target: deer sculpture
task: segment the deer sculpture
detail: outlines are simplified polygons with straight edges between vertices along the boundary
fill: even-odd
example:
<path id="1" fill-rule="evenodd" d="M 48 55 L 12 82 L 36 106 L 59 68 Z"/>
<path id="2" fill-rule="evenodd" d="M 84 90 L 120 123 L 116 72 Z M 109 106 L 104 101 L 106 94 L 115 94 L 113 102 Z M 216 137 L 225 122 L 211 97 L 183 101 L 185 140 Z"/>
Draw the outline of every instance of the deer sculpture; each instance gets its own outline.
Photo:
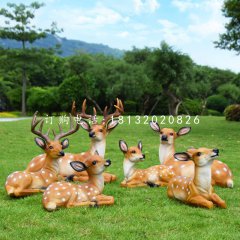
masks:
<path id="1" fill-rule="evenodd" d="M 81 119 L 80 124 L 85 130 L 89 132 L 89 136 L 91 139 L 91 147 L 87 152 L 83 152 L 78 154 L 66 153 L 64 157 L 63 157 L 58 160 L 60 172 L 59 172 L 63 177 L 72 176 L 71 178 L 77 181 L 88 181 L 88 175 L 86 171 L 82 171 L 80 172 L 76 171 L 70 166 L 70 162 L 75 161 L 79 161 L 83 162 L 87 158 L 96 151 L 98 152 L 100 156 L 104 158 L 106 145 L 106 139 L 109 133 L 118 125 L 118 121 L 117 117 L 121 115 L 124 110 L 121 100 L 117 99 L 117 105 L 115 105 L 116 110 L 113 114 L 108 114 L 108 109 L 106 106 L 103 113 L 103 119 L 100 124 L 97 123 L 96 116 L 96 110 L 97 109 L 93 108 L 93 115 L 87 114 L 86 111 L 86 98 L 83 102 L 81 112 L 77 113 L 76 109 L 75 102 L 73 102 L 72 110 L 72 114 Z M 27 171 L 32 172 L 39 171 L 45 163 L 44 160 L 44 155 L 40 155 L 30 160 L 32 161 L 28 164 Z M 108 173 L 103 173 L 105 182 L 111 182 L 116 180 L 116 176 Z M 91 120 L 92 124 L 91 126 L 87 120 Z"/>
<path id="2" fill-rule="evenodd" d="M 78 172 L 87 171 L 89 178 L 88 182 L 80 185 L 65 182 L 61 182 L 53 183 L 47 188 L 43 195 L 42 203 L 44 208 L 49 211 L 53 211 L 60 207 L 64 207 L 68 208 L 70 207 L 91 206 L 110 205 L 114 204 L 114 198 L 111 196 L 107 196 L 102 194 L 104 187 L 104 181 L 103 172 L 105 168 L 111 165 L 111 160 L 104 160 L 100 155 L 94 154 L 96 155 L 91 155 L 83 162 L 76 161 L 72 161 L 70 164 L 73 169 Z"/>
<path id="3" fill-rule="evenodd" d="M 124 155 L 124 159 L 123 166 L 125 179 L 122 181 L 121 186 L 124 187 L 131 187 L 152 186 L 150 187 L 157 186 L 166 186 L 171 178 L 175 176 L 175 175 L 167 166 L 163 165 L 158 165 L 150 167 L 146 169 L 138 169 L 135 167 L 136 163 L 144 160 L 145 156 L 142 152 L 142 145 L 141 141 L 139 142 L 137 147 L 132 147 L 128 148 L 126 141 L 120 140 L 119 143 L 120 150 L 122 151 Z"/>
<path id="4" fill-rule="evenodd" d="M 179 137 L 187 134 L 191 131 L 191 127 L 184 127 L 180 128 L 177 132 L 170 128 L 163 128 L 161 129 L 158 123 L 150 120 L 150 127 L 156 132 L 160 134 L 159 157 L 160 163 L 169 166 L 173 170 L 176 175 L 189 177 L 193 178 L 194 174 L 194 165 L 192 161 L 185 162 L 179 161 L 174 158 L 175 148 L 175 140 Z M 233 188 L 233 176 L 231 171 L 228 165 L 218 160 L 214 160 L 211 168 L 212 172 L 212 184 L 217 185 L 223 187 Z"/>
<path id="5" fill-rule="evenodd" d="M 178 153 L 173 154 L 178 161 L 183 161 L 185 162 L 191 160 L 194 165 L 194 171 L 195 173 L 193 178 L 190 178 L 182 176 L 178 176 L 173 178 L 169 181 L 167 193 L 169 198 L 174 198 L 191 205 L 208 208 L 208 209 L 213 208 L 214 204 L 222 208 L 226 208 L 226 203 L 215 193 L 211 183 L 211 166 L 214 159 L 219 155 L 219 149 L 214 149 L 201 148 L 197 149 L 190 149 L 186 152 Z"/>
<path id="6" fill-rule="evenodd" d="M 64 156 L 63 150 L 67 148 L 69 144 L 68 139 L 65 139 L 60 142 L 60 139 L 76 132 L 79 128 L 79 124 L 74 125 L 72 117 L 70 115 L 70 130 L 64 133 L 60 125 L 59 126 L 60 133 L 56 135 L 53 129 L 54 137 L 53 142 L 49 137 L 49 131 L 45 134 L 42 133 L 43 123 L 44 125 L 44 119 L 37 120 L 37 112 L 35 112 L 32 120 L 31 127 L 31 132 L 40 137 L 35 137 L 35 141 L 38 146 L 43 149 L 45 153 L 44 157 L 44 166 L 36 172 L 20 171 L 15 172 L 9 175 L 6 181 L 5 186 L 8 195 L 12 197 L 20 197 L 34 194 L 45 191 L 43 190 L 52 183 L 59 180 L 58 179 L 59 168 L 58 163 L 58 159 Z M 39 130 L 35 130 L 38 124 L 40 124 Z"/>

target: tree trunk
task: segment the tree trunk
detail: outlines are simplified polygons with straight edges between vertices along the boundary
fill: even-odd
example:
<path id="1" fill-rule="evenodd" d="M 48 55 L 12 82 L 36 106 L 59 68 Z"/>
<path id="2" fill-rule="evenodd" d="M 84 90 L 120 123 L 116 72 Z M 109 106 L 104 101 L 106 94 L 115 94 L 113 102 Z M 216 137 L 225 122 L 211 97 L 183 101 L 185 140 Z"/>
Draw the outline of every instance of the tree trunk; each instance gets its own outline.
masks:
<path id="1" fill-rule="evenodd" d="M 97 111 L 99 111 L 102 115 L 103 113 L 103 112 L 101 108 L 96 101 L 89 96 L 87 96 L 87 99 L 91 102 L 92 102 L 95 107 L 96 107 Z"/>
<path id="2" fill-rule="evenodd" d="M 205 111 L 207 103 L 207 99 L 202 99 L 202 109 L 200 115 L 203 115 Z"/>
<path id="3" fill-rule="evenodd" d="M 153 110 L 154 111 L 158 104 L 160 100 L 160 97 L 157 97 L 157 98 L 149 113 L 149 115 L 152 115 Z"/>
<path id="4" fill-rule="evenodd" d="M 26 72 L 25 68 L 23 68 L 22 73 L 22 110 L 21 108 L 22 112 L 22 116 L 26 116 L 26 93 L 27 83 Z"/>
<path id="5" fill-rule="evenodd" d="M 167 89 L 166 94 L 168 97 L 169 101 L 168 105 L 169 111 L 169 115 L 177 116 L 178 114 L 179 106 L 181 105 L 182 101 L 176 96 L 171 92 L 168 90 Z"/>
<path id="6" fill-rule="evenodd" d="M 141 112 L 141 115 L 145 115 L 146 111 L 148 107 L 149 99 L 150 101 L 150 96 L 149 95 L 144 99 L 143 108 Z"/>

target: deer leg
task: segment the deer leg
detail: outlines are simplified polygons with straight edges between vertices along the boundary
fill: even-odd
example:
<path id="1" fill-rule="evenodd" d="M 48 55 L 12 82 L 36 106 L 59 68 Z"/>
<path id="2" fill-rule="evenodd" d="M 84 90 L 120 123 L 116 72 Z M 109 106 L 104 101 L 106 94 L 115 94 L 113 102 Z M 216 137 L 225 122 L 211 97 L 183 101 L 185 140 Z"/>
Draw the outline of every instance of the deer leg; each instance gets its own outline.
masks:
<path id="1" fill-rule="evenodd" d="M 204 207 L 209 209 L 213 208 L 213 204 L 212 202 L 207 200 L 203 197 L 200 195 L 192 197 L 191 196 L 188 200 L 187 198 L 187 202 L 188 202 L 193 205 L 198 206 Z"/>
<path id="2" fill-rule="evenodd" d="M 146 183 L 135 180 L 131 180 L 133 181 L 126 182 L 126 187 L 131 187 L 129 188 L 133 187 L 131 188 L 136 187 L 141 187 L 145 186 L 144 187 L 149 185 Z"/>
<path id="3" fill-rule="evenodd" d="M 14 194 L 16 197 L 21 197 L 31 195 L 42 192 L 44 192 L 44 190 L 40 189 L 22 189 L 24 190 L 18 191 L 16 190 Z"/>
<path id="4" fill-rule="evenodd" d="M 159 186 L 167 186 L 169 184 L 166 182 L 160 181 L 156 181 L 155 184 Z"/>
<path id="5" fill-rule="evenodd" d="M 104 172 L 106 173 L 103 173 L 104 178 L 104 182 L 109 183 L 115 181 L 116 181 L 117 177 L 115 175 L 108 173 Z"/>
<path id="6" fill-rule="evenodd" d="M 226 208 L 227 207 L 225 201 L 220 198 L 216 193 L 214 193 L 210 195 L 210 197 L 213 202 L 214 203 L 218 206 L 222 208 Z"/>
<path id="7" fill-rule="evenodd" d="M 95 206 L 98 204 L 96 202 L 90 201 L 86 201 L 84 202 L 74 202 L 70 204 L 67 205 L 68 208 L 73 207 L 89 206 Z"/>
<path id="8" fill-rule="evenodd" d="M 96 201 L 98 206 L 105 205 L 113 205 L 114 203 L 114 197 L 110 196 L 103 195 L 100 195 L 96 196 Z"/>

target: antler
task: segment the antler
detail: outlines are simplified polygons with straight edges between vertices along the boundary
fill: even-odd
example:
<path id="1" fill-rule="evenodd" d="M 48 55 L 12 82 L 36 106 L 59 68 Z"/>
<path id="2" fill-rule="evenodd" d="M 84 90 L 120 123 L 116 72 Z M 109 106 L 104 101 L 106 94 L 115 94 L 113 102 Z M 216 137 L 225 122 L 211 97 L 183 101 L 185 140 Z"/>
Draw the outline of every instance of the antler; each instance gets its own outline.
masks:
<path id="1" fill-rule="evenodd" d="M 73 116 L 72 118 L 71 114 L 69 114 L 70 120 L 70 130 L 65 133 L 64 133 L 60 124 L 58 124 L 59 128 L 59 131 L 60 133 L 56 135 L 55 131 L 53 129 L 52 131 L 55 138 L 53 139 L 56 141 L 62 138 L 72 134 L 76 132 L 79 128 L 80 126 L 77 122 L 75 128 L 73 122 Z"/>
<path id="2" fill-rule="evenodd" d="M 50 130 L 49 128 L 46 134 L 43 134 L 42 131 L 43 126 L 44 122 L 44 119 L 35 120 L 37 119 L 37 115 L 38 111 L 36 111 L 33 116 L 33 118 L 31 124 L 31 129 L 32 133 L 33 133 L 38 136 L 42 138 L 47 142 L 50 142 L 50 139 L 48 135 Z M 39 130 L 34 129 L 36 128 L 36 127 L 40 122 L 40 125 Z"/>
<path id="3" fill-rule="evenodd" d="M 101 124 L 105 124 L 112 118 L 120 116 L 124 111 L 124 108 L 121 100 L 117 98 L 117 105 L 114 105 L 114 106 L 116 109 L 114 113 L 110 114 L 108 114 L 108 107 L 106 106 L 103 113 L 103 119 Z"/>
<path id="4" fill-rule="evenodd" d="M 86 98 L 83 102 L 82 107 L 82 109 L 80 113 L 77 113 L 76 108 L 75 101 L 73 102 L 72 107 L 72 115 L 77 116 L 78 114 L 81 118 L 85 119 L 89 119 L 91 120 L 93 124 L 97 124 L 96 116 L 97 112 L 95 106 L 93 109 L 93 115 L 86 114 Z"/>

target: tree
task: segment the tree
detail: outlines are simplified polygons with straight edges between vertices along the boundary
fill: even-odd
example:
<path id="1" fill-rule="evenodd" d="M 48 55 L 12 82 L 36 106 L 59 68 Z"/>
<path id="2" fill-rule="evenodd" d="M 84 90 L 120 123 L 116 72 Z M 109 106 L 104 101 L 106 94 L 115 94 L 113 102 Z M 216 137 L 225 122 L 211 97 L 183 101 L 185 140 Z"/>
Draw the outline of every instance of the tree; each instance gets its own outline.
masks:
<path id="1" fill-rule="evenodd" d="M 162 91 L 163 95 L 168 98 L 168 102 L 169 114 L 174 116 L 178 114 L 178 109 L 184 97 L 186 97 L 190 90 L 189 85 L 193 80 L 193 63 L 190 57 L 178 51 L 174 51 L 169 45 L 162 41 L 160 48 L 153 51 L 155 56 L 152 63 L 150 63 L 150 67 L 152 72 L 152 77 L 156 84 L 156 87 L 160 82 L 162 87 L 163 88 L 158 91 Z"/>
<path id="2" fill-rule="evenodd" d="M 20 41 L 22 45 L 21 49 L 16 50 L 10 54 L 15 53 L 19 62 L 21 70 L 22 80 L 22 115 L 26 115 L 26 99 L 27 77 L 27 60 L 29 60 L 29 52 L 26 45 L 28 43 L 32 43 L 38 39 L 46 37 L 48 33 L 54 34 L 59 31 L 61 31 L 57 29 L 56 23 L 52 23 L 51 28 L 47 29 L 35 28 L 37 27 L 31 24 L 35 16 L 35 11 L 45 5 L 42 3 L 34 2 L 29 5 L 9 3 L 7 5 L 9 9 L 4 8 L 0 9 L 0 16 L 6 17 L 5 26 L 0 28 L 0 38 L 13 40 Z M 10 50 L 7 52 L 11 52 Z"/>
<path id="3" fill-rule="evenodd" d="M 224 3 L 222 10 L 224 16 L 228 18 L 229 18 L 229 22 L 225 25 L 226 32 L 222 34 L 220 34 L 219 39 L 220 40 L 215 42 L 216 47 L 223 49 L 233 50 L 237 52 L 237 54 L 240 54 L 240 1 L 238 0 L 226 0 Z"/>

